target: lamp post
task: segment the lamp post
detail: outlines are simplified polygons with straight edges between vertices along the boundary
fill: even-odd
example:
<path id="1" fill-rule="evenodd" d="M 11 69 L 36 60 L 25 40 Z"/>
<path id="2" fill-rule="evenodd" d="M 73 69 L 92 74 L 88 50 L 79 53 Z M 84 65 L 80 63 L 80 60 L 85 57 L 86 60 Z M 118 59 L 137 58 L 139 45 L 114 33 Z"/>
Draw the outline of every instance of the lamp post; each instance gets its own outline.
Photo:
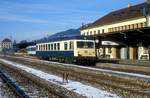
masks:
<path id="1" fill-rule="evenodd" d="M 147 28 L 148 24 L 148 19 L 149 21 L 148 17 L 149 19 L 148 14 L 148 4 L 150 3 L 148 3 L 144 5 L 142 13 L 146 20 L 145 25 Z"/>

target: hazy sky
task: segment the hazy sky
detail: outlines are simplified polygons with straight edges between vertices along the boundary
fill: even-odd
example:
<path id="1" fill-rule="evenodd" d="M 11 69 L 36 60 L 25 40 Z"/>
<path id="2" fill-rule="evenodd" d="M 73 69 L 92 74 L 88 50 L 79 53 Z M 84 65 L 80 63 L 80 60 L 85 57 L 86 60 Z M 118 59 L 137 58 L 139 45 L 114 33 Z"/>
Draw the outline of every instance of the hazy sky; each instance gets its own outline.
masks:
<path id="1" fill-rule="evenodd" d="M 82 23 L 87 23 L 92 22 L 96 20 L 111 11 L 126 7 L 130 3 L 133 5 L 140 3 L 145 2 L 145 0 L 0 0 L 0 40 L 1 40 L 6 37 L 10 37 L 12 35 L 13 39 L 15 39 L 18 41 L 26 39 L 27 40 L 32 40 L 44 37 L 48 33 L 49 35 L 55 33 L 59 31 L 63 31 L 72 28 L 78 28 L 80 27 Z"/>

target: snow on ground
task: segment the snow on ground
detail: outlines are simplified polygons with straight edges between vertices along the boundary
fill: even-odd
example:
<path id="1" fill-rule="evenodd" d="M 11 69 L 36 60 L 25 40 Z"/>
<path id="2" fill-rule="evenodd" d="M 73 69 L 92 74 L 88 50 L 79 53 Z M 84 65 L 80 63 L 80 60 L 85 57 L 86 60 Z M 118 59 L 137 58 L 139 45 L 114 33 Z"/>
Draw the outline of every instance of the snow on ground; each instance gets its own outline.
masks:
<path id="1" fill-rule="evenodd" d="M 63 65 L 66 66 L 75 67 L 85 69 L 93 70 L 94 71 L 98 71 L 102 72 L 109 73 L 112 75 L 112 74 L 117 75 L 129 76 L 133 77 L 142 78 L 149 80 L 150 80 L 150 76 L 148 75 L 141 74 L 128 72 L 116 71 L 107 69 L 95 68 L 83 66 L 81 66 L 73 64 L 66 64 L 57 62 L 49 61 L 34 59 L 22 57 L 14 57 L 16 58 L 20 58 L 32 61 L 44 62 L 45 63 L 51 64 L 55 64 L 59 66 Z"/>
<path id="2" fill-rule="evenodd" d="M 18 68 L 34 75 L 46 80 L 55 84 L 59 86 L 61 86 L 67 89 L 75 92 L 81 95 L 85 96 L 89 98 L 120 98 L 120 97 L 114 94 L 112 94 L 106 91 L 98 89 L 94 87 L 86 85 L 76 81 L 70 80 L 68 80 L 68 83 L 62 83 L 62 78 L 58 76 L 49 74 L 44 72 L 40 70 L 35 69 L 28 67 L 25 65 L 20 64 L 6 60 L 2 59 L 0 59 L 0 61 L 1 61 L 8 64 Z"/>
<path id="3" fill-rule="evenodd" d="M 21 57 L 21 58 L 30 60 L 43 62 L 51 64 L 57 64 L 58 66 L 61 65 L 69 66 L 74 67 L 80 68 L 87 69 L 95 71 L 99 71 L 112 74 L 117 75 L 121 75 L 135 77 L 147 79 L 148 79 L 149 81 L 150 77 L 149 75 L 140 74 L 136 73 L 131 73 L 118 71 L 103 69 L 99 68 L 95 68 L 82 66 L 71 64 L 66 64 L 57 62 L 47 61 L 42 60 L 32 59 Z M 20 58 L 19 56 L 18 58 Z"/>

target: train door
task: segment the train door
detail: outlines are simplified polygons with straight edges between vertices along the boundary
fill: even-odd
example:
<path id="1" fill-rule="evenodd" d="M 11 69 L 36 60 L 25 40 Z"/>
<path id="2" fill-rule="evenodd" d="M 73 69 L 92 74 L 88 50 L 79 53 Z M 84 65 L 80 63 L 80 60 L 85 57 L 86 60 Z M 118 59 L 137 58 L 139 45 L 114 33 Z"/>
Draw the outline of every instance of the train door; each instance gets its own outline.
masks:
<path id="1" fill-rule="evenodd" d="M 119 59 L 122 57 L 120 56 L 121 54 L 120 55 L 121 49 L 120 48 L 116 48 L 116 58 Z"/>
<path id="2" fill-rule="evenodd" d="M 133 49 L 133 60 L 137 60 L 138 58 L 138 50 L 135 46 Z"/>

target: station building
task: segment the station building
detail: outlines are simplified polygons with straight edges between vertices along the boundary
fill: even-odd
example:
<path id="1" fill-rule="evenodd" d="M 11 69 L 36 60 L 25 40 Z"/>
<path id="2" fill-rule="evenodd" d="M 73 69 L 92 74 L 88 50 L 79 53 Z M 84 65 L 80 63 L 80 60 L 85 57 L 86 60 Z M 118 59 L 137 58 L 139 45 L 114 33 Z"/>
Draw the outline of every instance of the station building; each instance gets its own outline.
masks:
<path id="1" fill-rule="evenodd" d="M 12 41 L 9 39 L 8 38 L 4 39 L 1 43 L 0 41 L 0 51 L 8 51 L 12 49 L 13 47 Z"/>
<path id="2" fill-rule="evenodd" d="M 100 58 L 122 59 L 139 60 L 146 60 L 150 59 L 150 50 L 149 52 L 150 44 L 150 0 L 147 0 L 147 2 L 141 4 L 135 5 L 133 5 L 133 6 L 129 4 L 128 7 L 115 11 L 109 13 L 103 17 L 90 24 L 84 25 L 81 27 L 80 32 L 81 30 L 81 35 L 90 36 L 95 36 L 99 41 L 97 49 L 97 56 Z"/>

